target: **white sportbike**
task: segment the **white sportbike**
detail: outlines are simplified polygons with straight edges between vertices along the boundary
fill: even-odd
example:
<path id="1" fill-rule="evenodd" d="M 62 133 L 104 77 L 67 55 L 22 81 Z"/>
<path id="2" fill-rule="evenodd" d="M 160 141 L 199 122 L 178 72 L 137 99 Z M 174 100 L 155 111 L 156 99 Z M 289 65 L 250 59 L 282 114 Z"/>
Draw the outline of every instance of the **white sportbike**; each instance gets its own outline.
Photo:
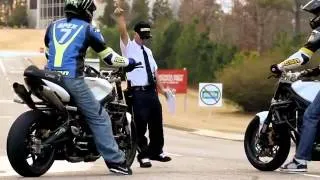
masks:
<path id="1" fill-rule="evenodd" d="M 96 149 L 92 134 L 83 116 L 73 101 L 72 98 L 64 86 L 62 75 L 58 73 L 42 70 L 34 66 L 29 66 L 24 72 L 24 78 L 26 86 L 18 83 L 13 83 L 13 88 L 19 99 L 14 100 L 18 103 L 26 104 L 31 110 L 25 112 L 18 117 L 11 126 L 7 139 L 7 156 L 14 170 L 22 176 L 29 177 L 33 177 L 40 176 L 47 172 L 55 160 L 66 160 L 73 163 L 82 162 L 92 162 L 97 160 L 101 156 Z M 133 120 L 128 112 L 121 87 L 120 73 L 116 72 L 105 73 L 96 71 L 93 67 L 86 66 L 86 76 L 94 74 L 95 77 L 85 77 L 85 80 L 95 97 L 107 111 L 111 119 L 112 127 L 114 136 L 119 146 L 125 153 L 128 166 L 132 164 L 135 157 L 137 145 L 136 140 L 136 128 Z"/>
<path id="2" fill-rule="evenodd" d="M 299 72 L 283 72 L 282 75 L 276 76 L 272 76 L 279 78 L 278 84 L 270 105 L 269 110 L 258 113 L 249 124 L 245 132 L 244 145 L 246 155 L 250 163 L 257 169 L 263 171 L 271 171 L 275 170 L 281 166 L 287 158 L 289 153 L 291 140 L 296 144 L 298 144 L 302 126 L 303 116 L 304 113 L 309 104 L 313 101 L 320 90 L 320 81 L 312 80 L 311 77 L 318 76 L 320 73 L 319 67 L 311 70 L 306 70 Z M 312 156 L 313 161 L 320 161 L 320 136 L 317 136 L 314 146 Z"/>

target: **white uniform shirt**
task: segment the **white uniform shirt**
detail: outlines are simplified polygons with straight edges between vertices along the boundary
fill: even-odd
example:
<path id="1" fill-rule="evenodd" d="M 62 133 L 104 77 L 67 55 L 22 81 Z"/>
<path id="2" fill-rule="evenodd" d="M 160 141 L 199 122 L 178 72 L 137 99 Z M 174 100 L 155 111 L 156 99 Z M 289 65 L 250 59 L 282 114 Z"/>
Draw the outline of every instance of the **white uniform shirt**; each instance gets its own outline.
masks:
<path id="1" fill-rule="evenodd" d="M 128 39 L 128 43 L 126 47 L 122 41 L 120 37 L 120 46 L 123 57 L 132 58 L 138 63 L 140 61 L 143 67 L 141 68 L 137 68 L 132 71 L 127 73 L 127 79 L 131 81 L 131 86 L 145 86 L 149 85 L 148 83 L 148 79 L 147 75 L 145 62 L 143 52 L 140 45 L 135 42 L 135 40 L 130 40 L 129 36 Z M 151 50 L 145 46 L 143 46 L 148 56 L 148 58 L 151 70 L 154 77 L 155 77 L 155 72 L 157 71 L 158 67 L 155 61 Z"/>

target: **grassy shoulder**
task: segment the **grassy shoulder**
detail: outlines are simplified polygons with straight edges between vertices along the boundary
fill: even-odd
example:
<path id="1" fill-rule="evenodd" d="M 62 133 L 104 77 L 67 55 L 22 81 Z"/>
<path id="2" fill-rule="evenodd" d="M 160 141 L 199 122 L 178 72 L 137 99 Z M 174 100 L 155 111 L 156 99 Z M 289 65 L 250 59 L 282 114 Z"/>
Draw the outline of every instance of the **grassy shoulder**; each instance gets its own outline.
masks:
<path id="1" fill-rule="evenodd" d="M 45 30 L 27 29 L 0 29 L 0 50 L 10 50 L 31 51 L 39 51 L 40 47 L 44 47 L 44 38 Z"/>
<path id="2" fill-rule="evenodd" d="M 229 132 L 244 133 L 246 127 L 254 115 L 245 113 L 237 106 L 233 103 L 227 100 L 223 100 L 223 106 L 218 108 L 214 108 L 200 107 L 198 104 L 198 92 L 190 89 L 187 95 L 176 95 L 176 111 L 173 115 L 168 112 L 168 106 L 166 101 L 164 97 L 159 97 L 162 104 L 164 120 L 164 124 L 184 129 L 203 129 L 220 131 Z"/>

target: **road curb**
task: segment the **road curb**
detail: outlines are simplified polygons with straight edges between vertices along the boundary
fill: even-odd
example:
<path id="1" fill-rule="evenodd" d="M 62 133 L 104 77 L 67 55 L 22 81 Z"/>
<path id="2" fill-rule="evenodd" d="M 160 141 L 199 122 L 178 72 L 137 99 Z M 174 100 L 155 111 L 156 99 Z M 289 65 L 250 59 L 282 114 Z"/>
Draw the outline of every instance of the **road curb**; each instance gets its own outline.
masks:
<path id="1" fill-rule="evenodd" d="M 29 58 L 25 57 L 24 60 L 30 65 L 34 65 L 33 61 Z"/>
<path id="2" fill-rule="evenodd" d="M 202 129 L 198 129 L 200 130 L 196 130 L 190 133 L 194 134 L 204 136 L 215 138 L 228 140 L 237 141 L 243 141 L 244 139 L 244 135 L 239 133 L 233 133 L 225 132 L 210 130 Z"/>
<path id="3" fill-rule="evenodd" d="M 193 129 L 177 126 L 168 124 L 164 124 L 165 127 L 179 130 L 186 131 L 192 134 L 209 137 L 220 139 L 230 140 L 235 141 L 243 141 L 244 139 L 244 134 L 238 133 L 224 132 L 211 130 L 203 129 Z"/>
<path id="4" fill-rule="evenodd" d="M 187 128 L 179 126 L 172 125 L 168 124 L 164 124 L 164 128 L 165 127 L 178 130 L 190 132 L 194 132 L 195 130 L 196 129 Z"/>

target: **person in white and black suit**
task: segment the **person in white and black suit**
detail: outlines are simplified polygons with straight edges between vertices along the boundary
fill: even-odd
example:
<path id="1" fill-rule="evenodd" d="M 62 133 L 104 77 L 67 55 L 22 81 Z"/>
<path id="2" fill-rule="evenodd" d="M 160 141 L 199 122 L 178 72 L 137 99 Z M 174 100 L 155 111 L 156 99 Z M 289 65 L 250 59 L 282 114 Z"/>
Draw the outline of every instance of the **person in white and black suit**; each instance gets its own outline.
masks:
<path id="1" fill-rule="evenodd" d="M 125 19 L 123 14 L 123 10 L 119 7 L 117 7 L 114 14 L 117 16 L 117 21 L 120 33 L 120 45 L 123 56 L 133 58 L 138 62 L 142 62 L 142 68 L 138 68 L 126 74 L 129 82 L 130 92 L 132 96 L 133 115 L 137 128 L 138 152 L 137 158 L 141 168 L 142 167 L 147 168 L 152 166 L 150 159 L 165 162 L 169 161 L 172 159 L 163 153 L 164 139 L 163 130 L 162 107 L 158 96 L 158 92 L 166 96 L 167 98 L 172 95 L 171 91 L 164 88 L 162 84 L 158 80 L 157 70 L 158 68 L 151 51 L 145 44 L 146 40 L 152 38 L 150 31 L 150 24 L 142 21 L 136 24 L 134 28 L 135 33 L 133 41 L 131 40 L 127 31 Z M 149 133 L 149 145 L 148 140 L 145 136 L 148 127 Z"/>

